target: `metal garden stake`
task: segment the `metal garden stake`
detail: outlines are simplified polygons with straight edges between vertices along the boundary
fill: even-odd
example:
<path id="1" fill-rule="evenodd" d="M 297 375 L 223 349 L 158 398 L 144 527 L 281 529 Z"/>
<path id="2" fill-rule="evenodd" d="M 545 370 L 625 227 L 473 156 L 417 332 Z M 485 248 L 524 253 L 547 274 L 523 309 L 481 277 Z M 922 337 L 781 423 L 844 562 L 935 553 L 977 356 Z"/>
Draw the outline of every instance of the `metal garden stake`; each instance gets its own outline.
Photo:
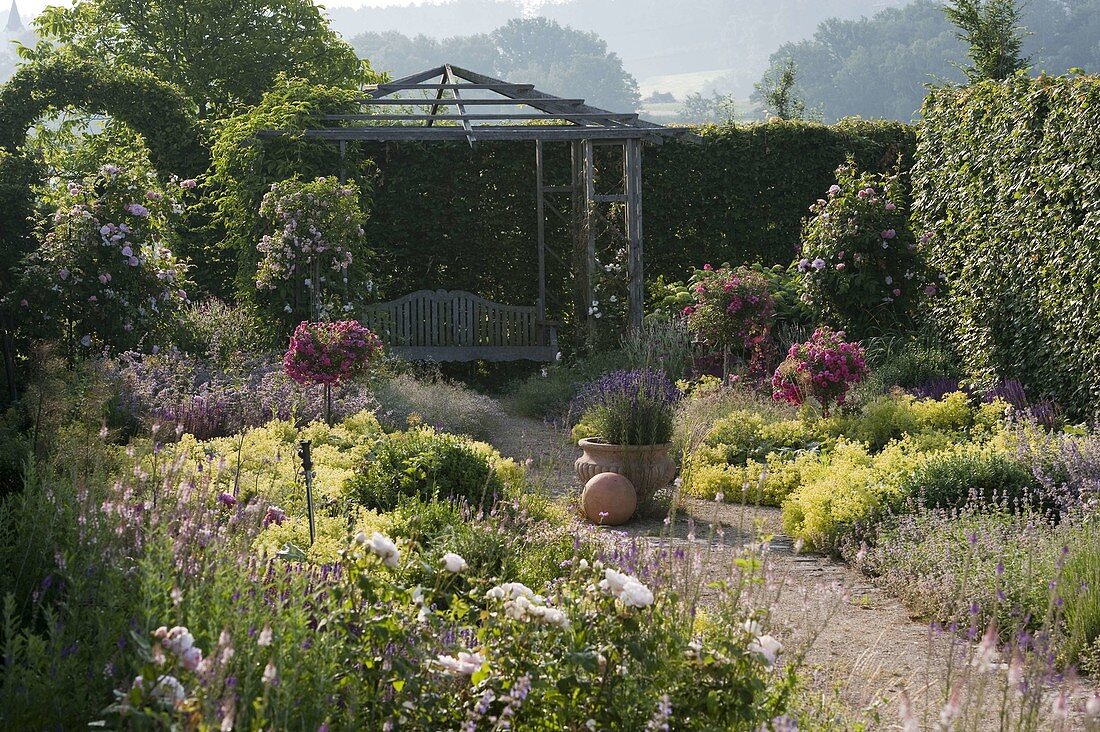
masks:
<path id="1" fill-rule="evenodd" d="M 307 509 L 309 525 L 310 541 L 311 547 L 315 540 L 315 533 L 314 510 L 312 492 L 312 484 L 313 478 L 311 452 L 311 441 L 307 440 L 300 441 L 298 455 L 301 460 L 305 478 Z"/>

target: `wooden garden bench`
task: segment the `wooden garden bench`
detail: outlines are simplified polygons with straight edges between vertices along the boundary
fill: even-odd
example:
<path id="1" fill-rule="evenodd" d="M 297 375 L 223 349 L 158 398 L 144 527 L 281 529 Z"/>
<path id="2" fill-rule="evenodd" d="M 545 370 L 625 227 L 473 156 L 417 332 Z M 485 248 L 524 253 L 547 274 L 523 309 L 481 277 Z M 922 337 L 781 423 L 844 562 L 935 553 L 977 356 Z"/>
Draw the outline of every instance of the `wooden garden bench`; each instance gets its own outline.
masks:
<path id="1" fill-rule="evenodd" d="M 554 361 L 558 352 L 556 325 L 539 319 L 537 306 L 502 305 L 465 291 L 421 290 L 391 301 L 367 306 L 362 312 L 362 322 L 380 336 L 389 351 L 407 360 L 449 362 L 481 360 L 494 361 L 528 360 L 545 362 Z"/>

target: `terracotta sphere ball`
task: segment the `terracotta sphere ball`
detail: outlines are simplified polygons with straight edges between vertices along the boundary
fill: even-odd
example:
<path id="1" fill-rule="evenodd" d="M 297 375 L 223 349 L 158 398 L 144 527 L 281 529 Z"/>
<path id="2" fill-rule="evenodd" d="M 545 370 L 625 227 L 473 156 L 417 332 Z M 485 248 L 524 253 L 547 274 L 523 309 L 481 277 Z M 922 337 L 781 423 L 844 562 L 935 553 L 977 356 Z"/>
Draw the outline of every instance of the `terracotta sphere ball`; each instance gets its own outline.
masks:
<path id="1" fill-rule="evenodd" d="M 637 506 L 637 495 L 633 484 L 624 476 L 610 471 L 593 476 L 586 484 L 581 496 L 581 505 L 586 516 L 593 524 L 615 526 L 627 522 L 633 515 Z"/>

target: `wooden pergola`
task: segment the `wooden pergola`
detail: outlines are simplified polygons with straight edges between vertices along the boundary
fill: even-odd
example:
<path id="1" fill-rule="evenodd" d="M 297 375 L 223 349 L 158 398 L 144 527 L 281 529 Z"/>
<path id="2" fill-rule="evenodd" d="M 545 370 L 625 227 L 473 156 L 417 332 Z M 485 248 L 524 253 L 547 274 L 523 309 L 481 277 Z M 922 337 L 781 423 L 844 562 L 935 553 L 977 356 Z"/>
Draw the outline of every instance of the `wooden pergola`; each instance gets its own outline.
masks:
<path id="1" fill-rule="evenodd" d="M 547 302 L 546 281 L 546 214 L 550 212 L 565 221 L 572 231 L 577 298 L 584 292 L 587 305 L 593 302 L 597 257 L 597 234 L 609 231 L 622 238 L 628 253 L 629 324 L 640 327 L 644 312 L 642 200 L 642 149 L 645 142 L 660 144 L 667 138 L 693 136 L 689 129 L 666 127 L 639 119 L 635 113 L 616 113 L 586 105 L 583 99 L 558 97 L 539 91 L 530 84 L 508 82 L 447 64 L 396 80 L 368 87 L 357 114 L 328 114 L 321 119 L 332 126 L 290 133 L 276 130 L 264 132 L 263 136 L 290 134 L 339 144 L 342 162 L 348 141 L 467 141 L 472 148 L 480 141 L 535 141 L 537 199 L 538 319 L 545 322 Z M 622 180 L 613 190 L 596 192 L 596 149 L 607 145 L 622 149 Z M 544 178 L 544 144 L 557 142 L 571 145 L 571 179 L 550 185 Z M 610 225 L 609 206 L 623 207 L 622 226 Z M 591 327 L 593 315 L 577 302 L 578 316 L 586 312 Z M 569 205 L 559 203 L 558 196 L 568 197 Z"/>

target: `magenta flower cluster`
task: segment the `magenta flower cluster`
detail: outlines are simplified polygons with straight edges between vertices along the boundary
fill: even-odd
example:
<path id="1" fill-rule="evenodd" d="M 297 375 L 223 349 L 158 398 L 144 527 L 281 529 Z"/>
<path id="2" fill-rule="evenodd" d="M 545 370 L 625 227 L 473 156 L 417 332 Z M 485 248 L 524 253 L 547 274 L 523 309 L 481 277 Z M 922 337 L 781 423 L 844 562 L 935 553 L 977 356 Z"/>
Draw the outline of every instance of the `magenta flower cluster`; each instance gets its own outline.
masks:
<path id="1" fill-rule="evenodd" d="M 354 320 L 333 322 L 302 322 L 295 330 L 284 358 L 284 370 L 291 379 L 300 384 L 337 384 L 364 370 L 381 351 L 382 345 L 378 336 Z"/>
<path id="2" fill-rule="evenodd" d="M 842 405 L 851 386 L 862 381 L 868 372 L 864 351 L 859 342 L 846 342 L 844 331 L 834 331 L 827 327 L 819 327 L 809 341 L 791 346 L 787 357 L 776 370 L 772 378 L 773 398 L 777 401 L 786 401 L 795 405 L 801 405 L 807 397 L 815 397 L 821 404 L 826 417 L 832 404 Z"/>

